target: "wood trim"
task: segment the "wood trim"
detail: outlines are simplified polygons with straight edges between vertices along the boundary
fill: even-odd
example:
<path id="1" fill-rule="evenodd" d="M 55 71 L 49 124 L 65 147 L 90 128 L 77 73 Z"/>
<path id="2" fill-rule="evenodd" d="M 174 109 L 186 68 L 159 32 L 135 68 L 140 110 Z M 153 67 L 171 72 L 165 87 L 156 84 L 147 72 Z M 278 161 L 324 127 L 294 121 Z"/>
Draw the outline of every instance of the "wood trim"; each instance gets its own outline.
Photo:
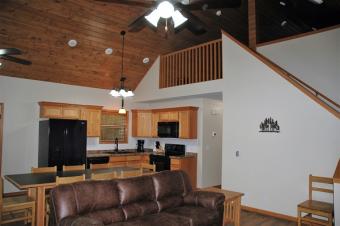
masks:
<path id="1" fill-rule="evenodd" d="M 197 45 L 187 48 L 179 50 L 174 52 L 168 53 L 162 56 L 169 56 L 184 52 L 194 49 L 196 49 L 200 47 L 202 47 L 215 43 L 221 42 L 223 40 L 221 39 L 217 39 L 212 41 L 207 42 Z"/>
<path id="2" fill-rule="evenodd" d="M 335 172 L 333 178 L 333 182 L 335 183 L 339 183 L 340 185 L 340 159 L 339 159 Z"/>
<path id="3" fill-rule="evenodd" d="M 261 54 L 249 48 L 226 32 L 222 30 L 222 33 L 242 48 L 255 57 L 270 68 L 297 88 L 306 95 L 308 96 L 320 105 L 339 119 L 340 119 L 340 112 L 339 112 L 320 98 L 317 96 L 321 96 L 323 97 L 326 96 L 322 94 L 314 89 L 312 89 L 315 93 L 315 94 L 303 85 L 297 81 L 301 81 L 293 75 L 288 72 Z"/>
<path id="4" fill-rule="evenodd" d="M 297 222 L 297 217 L 295 217 L 283 214 L 270 211 L 256 208 L 251 207 L 243 205 L 241 206 L 242 210 L 243 210 L 260 214 L 276 218 L 286 220 L 288 221 Z"/>
<path id="5" fill-rule="evenodd" d="M 340 28 L 340 25 L 334 25 L 336 26 L 332 26 L 324 28 L 317 30 L 315 30 L 307 32 L 300 34 L 295 35 L 287 37 L 281 38 L 274 40 L 266 42 L 264 42 L 257 44 L 257 47 L 260 47 L 273 44 L 290 40 L 301 38 L 303 37 L 312 35 L 328 31 Z"/>
<path id="6" fill-rule="evenodd" d="M 248 36 L 249 48 L 253 49 L 251 50 L 256 50 L 257 37 L 256 30 L 256 0 L 248 0 Z"/>
<path id="7" fill-rule="evenodd" d="M 2 103 L 0 103 L 0 177 L 2 174 L 1 170 L 2 168 L 2 157 L 3 141 L 3 123 L 4 119 L 3 121 L 4 115 L 4 104 Z"/>
<path id="8" fill-rule="evenodd" d="M 52 102 L 40 101 L 42 102 L 38 102 L 40 106 L 47 105 L 57 106 L 68 107 L 72 107 L 87 108 L 96 109 L 100 110 L 103 109 L 103 106 L 89 105 L 73 104 L 66 103 Z"/>

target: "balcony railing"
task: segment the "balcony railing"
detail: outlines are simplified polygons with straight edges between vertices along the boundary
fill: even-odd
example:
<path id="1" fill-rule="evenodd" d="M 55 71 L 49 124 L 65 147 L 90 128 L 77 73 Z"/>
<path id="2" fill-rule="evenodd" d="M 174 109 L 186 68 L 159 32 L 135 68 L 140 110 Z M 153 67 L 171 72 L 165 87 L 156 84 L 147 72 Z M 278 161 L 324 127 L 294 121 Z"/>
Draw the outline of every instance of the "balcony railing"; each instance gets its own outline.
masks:
<path id="1" fill-rule="evenodd" d="M 182 50 L 178 51 L 165 55 L 161 56 L 160 61 L 160 78 L 159 87 L 164 88 L 183 85 L 214 80 L 222 78 L 222 43 L 221 39 L 219 39 Z"/>

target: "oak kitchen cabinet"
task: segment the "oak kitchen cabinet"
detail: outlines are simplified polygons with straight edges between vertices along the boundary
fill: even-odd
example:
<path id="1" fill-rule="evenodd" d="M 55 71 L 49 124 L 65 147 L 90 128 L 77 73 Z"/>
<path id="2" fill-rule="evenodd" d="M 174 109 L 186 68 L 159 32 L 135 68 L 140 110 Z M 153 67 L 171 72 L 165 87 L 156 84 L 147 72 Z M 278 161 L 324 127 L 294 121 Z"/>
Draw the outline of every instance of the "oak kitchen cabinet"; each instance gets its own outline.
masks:
<path id="1" fill-rule="evenodd" d="M 158 122 L 170 122 L 179 121 L 179 138 L 186 139 L 197 139 L 197 115 L 198 107 L 179 107 L 177 108 L 160 109 L 138 110 L 132 110 L 132 136 L 137 137 L 157 137 L 157 130 Z"/>
<path id="2" fill-rule="evenodd" d="M 182 170 L 186 172 L 189 177 L 189 178 L 194 189 L 196 188 L 197 184 L 197 155 L 193 153 L 191 153 L 184 156 L 170 156 L 170 169 L 173 170 Z"/>
<path id="3" fill-rule="evenodd" d="M 132 136 L 137 137 L 152 137 L 152 111 L 150 110 L 132 110 Z"/>
<path id="4" fill-rule="evenodd" d="M 100 137 L 100 128 L 101 114 L 102 106 L 82 105 L 68 104 L 64 103 L 46 102 L 39 102 L 40 108 L 40 118 L 62 119 L 66 119 L 87 120 L 87 137 Z"/>

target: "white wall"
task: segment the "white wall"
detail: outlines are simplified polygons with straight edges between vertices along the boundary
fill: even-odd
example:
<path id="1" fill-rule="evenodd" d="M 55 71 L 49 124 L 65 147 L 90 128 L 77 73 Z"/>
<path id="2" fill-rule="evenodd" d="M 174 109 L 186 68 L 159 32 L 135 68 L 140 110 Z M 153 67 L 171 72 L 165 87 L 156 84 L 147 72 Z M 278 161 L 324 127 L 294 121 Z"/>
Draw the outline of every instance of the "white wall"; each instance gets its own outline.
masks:
<path id="1" fill-rule="evenodd" d="M 332 177 L 333 173 L 340 154 L 339 150 L 340 144 L 339 134 L 340 130 L 340 121 L 335 117 L 286 81 L 269 68 L 225 36 L 223 36 L 223 67 L 225 88 L 223 94 L 224 107 L 223 126 L 223 156 L 222 187 L 243 192 L 245 193 L 243 204 L 253 207 L 289 215 L 296 216 L 296 204 L 308 198 L 308 174 Z M 278 121 L 281 128 L 281 133 L 259 133 L 259 123 L 270 116 Z M 240 157 L 235 156 L 235 151 L 240 151 Z"/>
<path id="2" fill-rule="evenodd" d="M 0 76 L 0 102 L 3 102 L 5 111 L 4 124 L 3 152 L 2 169 L 3 175 L 29 172 L 32 166 L 37 166 L 38 156 L 39 114 L 39 101 L 47 101 L 69 103 L 95 105 L 104 106 L 108 109 L 119 108 L 119 99 L 115 99 L 108 94 L 108 90 L 90 88 L 45 82 L 22 79 Z M 88 149 L 111 149 L 115 146 L 111 144 L 98 144 L 98 138 L 88 138 Z M 128 144 L 121 144 L 121 148 L 135 148 L 135 140 L 130 135 Z M 16 190 L 6 182 L 5 185 L 5 192 Z M 140 107 L 140 105 L 132 104 L 128 100 L 126 105 L 127 109 L 131 109 L 131 105 L 135 107 Z"/>
<path id="3" fill-rule="evenodd" d="M 269 45 L 258 48 L 258 51 L 263 54 L 294 75 L 332 99 L 339 103 L 340 103 L 340 28 L 328 31 L 303 37 Z"/>
<path id="4" fill-rule="evenodd" d="M 208 187 L 212 186 L 221 185 L 222 154 L 222 144 L 223 110 L 223 104 L 222 100 L 214 100 L 205 98 L 203 101 L 203 127 L 202 136 L 203 140 L 202 145 L 202 187 Z M 216 133 L 215 137 L 212 133 Z"/>

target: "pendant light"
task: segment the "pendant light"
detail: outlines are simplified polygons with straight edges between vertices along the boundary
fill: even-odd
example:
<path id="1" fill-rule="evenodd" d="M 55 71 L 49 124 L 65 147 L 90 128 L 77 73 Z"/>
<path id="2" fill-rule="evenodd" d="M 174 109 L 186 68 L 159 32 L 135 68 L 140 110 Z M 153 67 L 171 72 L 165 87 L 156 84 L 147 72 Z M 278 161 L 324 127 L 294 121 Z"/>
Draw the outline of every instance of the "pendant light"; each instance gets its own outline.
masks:
<path id="1" fill-rule="evenodd" d="M 111 90 L 110 95 L 112 95 L 114 97 L 120 97 L 124 98 L 126 97 L 130 97 L 134 96 L 134 94 L 131 90 L 127 90 L 124 86 L 124 83 L 126 79 L 123 74 L 124 68 L 124 52 L 125 40 L 125 36 L 126 32 L 125 31 L 121 31 L 122 41 L 122 47 L 121 64 L 121 74 L 120 83 L 120 87 L 115 89 L 115 88 Z"/>
<path id="2" fill-rule="evenodd" d="M 122 98 L 121 101 L 121 107 L 118 111 L 119 114 L 126 114 L 126 109 L 124 107 L 124 98 Z"/>

